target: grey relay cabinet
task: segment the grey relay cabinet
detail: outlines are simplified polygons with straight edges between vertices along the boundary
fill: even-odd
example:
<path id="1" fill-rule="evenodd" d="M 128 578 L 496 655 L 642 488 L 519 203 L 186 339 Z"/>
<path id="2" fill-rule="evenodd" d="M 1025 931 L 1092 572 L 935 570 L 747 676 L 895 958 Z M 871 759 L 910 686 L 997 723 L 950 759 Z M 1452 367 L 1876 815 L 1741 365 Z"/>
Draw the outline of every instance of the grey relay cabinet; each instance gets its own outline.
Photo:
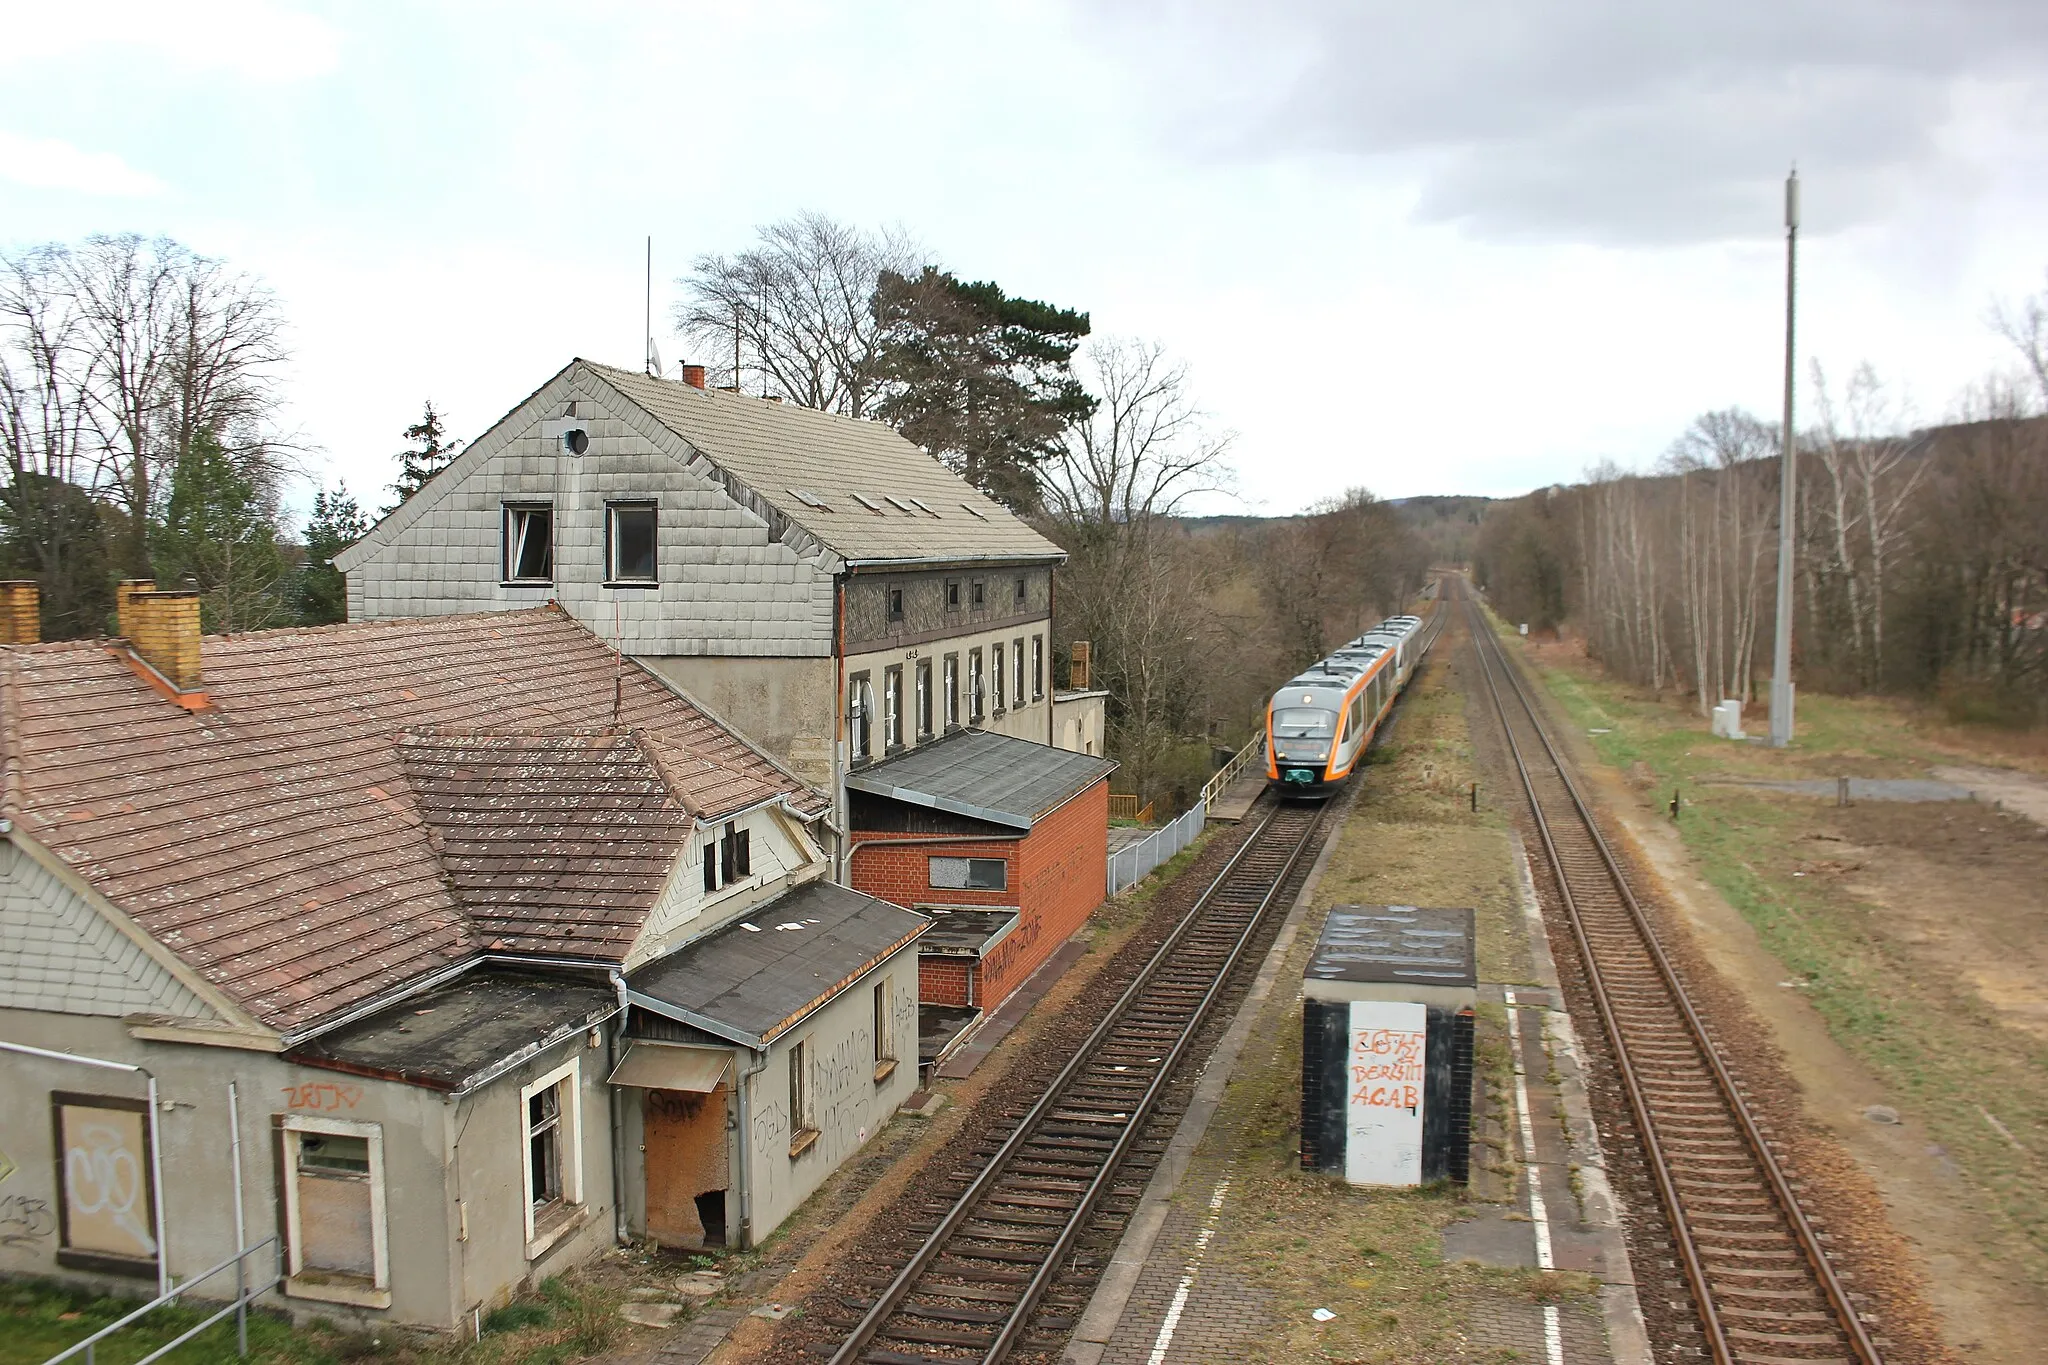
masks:
<path id="1" fill-rule="evenodd" d="M 1475 999 L 1474 914 L 1473 910 L 1353 905 L 1332 908 L 1304 976 L 1301 1153 L 1302 1168 L 1342 1174 L 1353 1185 L 1413 1185 L 1447 1179 L 1463 1182 L 1468 1177 Z"/>

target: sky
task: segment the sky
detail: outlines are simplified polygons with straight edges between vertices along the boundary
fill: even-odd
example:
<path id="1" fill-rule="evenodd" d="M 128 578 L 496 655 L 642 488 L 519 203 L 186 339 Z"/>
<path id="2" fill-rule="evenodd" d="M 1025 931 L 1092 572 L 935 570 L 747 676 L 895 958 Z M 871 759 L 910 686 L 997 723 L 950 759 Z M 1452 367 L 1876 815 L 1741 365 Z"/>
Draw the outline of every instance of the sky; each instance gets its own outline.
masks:
<path id="1" fill-rule="evenodd" d="M 2048 288 L 2048 5 L 2029 0 L 1731 0 L 1675 6 L 1613 0 L 1465 0 L 1432 6 L 1361 0 L 1031 0 L 1007 4 L 287 3 L 270 0 L 0 0 L 0 249 L 121 231 L 168 235 L 266 281 L 291 329 L 287 420 L 309 449 L 309 474 L 381 503 L 405 429 L 430 397 L 461 437 L 480 433 L 576 355 L 636 367 L 642 354 L 646 237 L 653 240 L 658 341 L 670 365 L 691 357 L 661 322 L 694 255 L 744 248 L 758 226 L 803 210 L 910 234 L 956 274 L 1090 313 L 1097 334 L 1153 340 L 1189 365 L 1196 400 L 1233 439 L 1238 492 L 1201 508 L 1286 514 L 1359 485 L 1383 496 L 1514 493 L 1578 477 L 1596 461 L 1651 465 L 1699 412 L 1735 405 L 1776 416 L 1783 368 L 1783 175 L 1796 160 L 1803 183 L 1799 357 L 1840 376 L 1869 361 L 1923 421 L 1943 417 L 1964 385 L 2010 362 L 1986 320 L 1992 304 Z"/>

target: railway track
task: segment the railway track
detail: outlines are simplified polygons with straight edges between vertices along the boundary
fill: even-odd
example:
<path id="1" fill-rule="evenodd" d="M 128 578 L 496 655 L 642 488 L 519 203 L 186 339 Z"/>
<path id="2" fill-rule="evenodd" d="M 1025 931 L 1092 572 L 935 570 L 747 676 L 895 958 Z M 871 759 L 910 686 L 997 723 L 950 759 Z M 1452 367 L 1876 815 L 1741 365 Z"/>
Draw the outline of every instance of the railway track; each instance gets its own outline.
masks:
<path id="1" fill-rule="evenodd" d="M 1465 601 L 1481 669 L 1583 965 L 1593 1004 L 1608 1039 L 1649 1170 L 1670 1226 L 1676 1258 L 1697 1313 L 1707 1357 L 1721 1365 L 1879 1365 L 1881 1356 L 1788 1179 L 1658 940 L 1627 878 L 1540 719 L 1526 684 L 1468 595 Z"/>
<path id="2" fill-rule="evenodd" d="M 1077 1260 L 1106 1260 L 1164 1144 L 1146 1130 L 1182 1062 L 1191 1060 L 1197 1036 L 1257 950 L 1304 880 L 1317 843 L 1325 808 L 1281 805 L 1268 812 L 1045 1091 L 977 1170 L 960 1174 L 965 1187 L 928 1229 L 912 1225 L 907 1231 L 925 1234 L 871 1300 L 846 1300 L 848 1310 L 864 1310 L 829 1357 L 835 1365 L 931 1365 L 975 1359 L 993 1365 L 1020 1347 L 1050 1348 L 1085 1291 L 1059 1288 Z"/>

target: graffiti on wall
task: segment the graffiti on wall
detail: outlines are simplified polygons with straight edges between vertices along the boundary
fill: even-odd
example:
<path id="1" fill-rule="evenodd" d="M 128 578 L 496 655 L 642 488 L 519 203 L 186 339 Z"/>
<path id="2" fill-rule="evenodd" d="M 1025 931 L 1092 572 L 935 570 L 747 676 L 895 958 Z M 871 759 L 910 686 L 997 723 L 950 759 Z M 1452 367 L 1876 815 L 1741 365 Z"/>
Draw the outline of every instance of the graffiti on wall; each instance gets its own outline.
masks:
<path id="1" fill-rule="evenodd" d="M 1346 1178 L 1352 1184 L 1411 1185 L 1420 1183 L 1427 1010 L 1420 1002 L 1352 1001 L 1349 1006 L 1349 1031 Z"/>
<path id="2" fill-rule="evenodd" d="M 295 1111 L 336 1112 L 354 1109 L 362 1097 L 363 1089 L 359 1085 L 324 1082 L 309 1082 L 281 1088 L 286 1107 Z"/>
<path id="3" fill-rule="evenodd" d="M 63 1149 L 63 1192 L 67 1248 L 151 1259 L 157 1250 L 152 1230 L 147 1155 L 146 1112 L 133 1108 L 113 1108 L 65 1101 L 59 1105 L 59 1128 Z"/>
<path id="4" fill-rule="evenodd" d="M 0 1200 L 0 1246 L 11 1248 L 36 1244 L 50 1237 L 56 1229 L 56 1220 L 47 1200 L 21 1195 L 12 1195 Z"/>

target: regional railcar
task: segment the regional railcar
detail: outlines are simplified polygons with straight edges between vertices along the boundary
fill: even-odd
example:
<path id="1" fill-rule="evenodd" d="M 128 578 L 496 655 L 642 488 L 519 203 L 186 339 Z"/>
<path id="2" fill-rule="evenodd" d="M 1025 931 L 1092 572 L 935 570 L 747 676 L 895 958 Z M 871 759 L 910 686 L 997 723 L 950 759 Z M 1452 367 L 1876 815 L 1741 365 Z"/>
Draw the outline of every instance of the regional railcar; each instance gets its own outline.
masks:
<path id="1" fill-rule="evenodd" d="M 1284 797 L 1325 796 L 1349 777 L 1362 762 L 1364 752 L 1414 667 L 1421 623 L 1418 617 L 1393 617 L 1335 651 L 1284 685 L 1268 703 L 1266 752 L 1269 784 Z"/>

